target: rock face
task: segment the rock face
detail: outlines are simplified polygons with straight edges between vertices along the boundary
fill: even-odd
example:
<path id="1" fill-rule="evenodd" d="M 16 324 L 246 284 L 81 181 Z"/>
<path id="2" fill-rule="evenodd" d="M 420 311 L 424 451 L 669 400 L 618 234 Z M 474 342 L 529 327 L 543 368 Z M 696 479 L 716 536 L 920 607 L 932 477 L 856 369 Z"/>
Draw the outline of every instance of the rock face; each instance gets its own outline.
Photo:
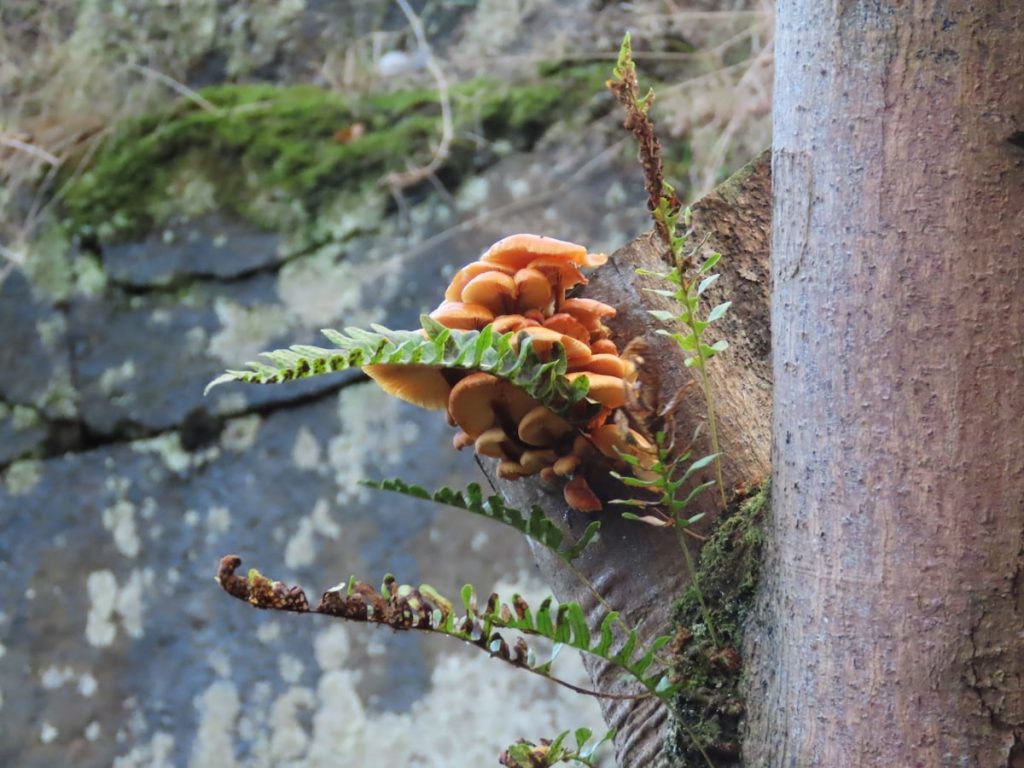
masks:
<path id="1" fill-rule="evenodd" d="M 317 593 L 354 574 L 371 581 L 393 571 L 405 583 L 427 582 L 452 595 L 464 583 L 538 591 L 528 551 L 511 533 L 427 505 L 362 489 L 359 479 L 397 476 L 429 487 L 463 484 L 477 475 L 469 457 L 453 452 L 444 418 L 389 399 L 358 376 L 345 373 L 281 387 L 226 386 L 203 398 L 203 386 L 226 367 L 236 367 L 266 348 L 318 341 L 316 329 L 378 322 L 401 329 L 438 303 L 451 272 L 504 234 L 531 230 L 610 251 L 647 226 L 639 173 L 619 146 L 616 119 L 590 121 L 585 112 L 565 129 L 554 116 L 536 115 L 529 136 L 480 135 L 479 146 L 459 149 L 459 173 L 406 191 L 392 213 L 378 171 L 320 191 L 319 201 L 296 200 L 296 218 L 281 213 L 289 201 L 276 200 L 273 216 L 251 215 L 265 200 L 227 201 L 230 180 L 210 176 L 196 160 L 203 141 L 168 158 L 159 178 L 184 191 L 163 219 L 154 212 L 164 195 L 148 189 L 150 209 L 131 226 L 109 229 L 80 217 L 54 218 L 47 246 L 0 286 L 0 579 L 0 764 L 24 766 L 481 765 L 515 738 L 549 736 L 564 728 L 601 725 L 591 702 L 506 670 L 480 655 L 410 635 L 390 635 L 305 617 L 260 614 L 225 597 L 211 579 L 220 556 L 235 551 L 251 566 Z M 605 110 L 603 97 L 582 94 L 592 116 Z"/>

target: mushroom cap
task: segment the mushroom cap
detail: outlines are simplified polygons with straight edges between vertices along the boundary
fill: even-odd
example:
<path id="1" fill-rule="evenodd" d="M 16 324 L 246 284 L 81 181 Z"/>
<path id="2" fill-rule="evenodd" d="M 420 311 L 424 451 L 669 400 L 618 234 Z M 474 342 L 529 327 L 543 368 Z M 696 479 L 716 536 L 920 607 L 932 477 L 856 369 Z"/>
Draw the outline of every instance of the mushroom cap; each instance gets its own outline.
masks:
<path id="1" fill-rule="evenodd" d="M 579 370 L 591 374 L 601 374 L 625 379 L 633 373 L 633 365 L 614 354 L 601 353 L 592 355 L 590 359 L 585 362 L 573 366 L 574 370 Z"/>
<path id="2" fill-rule="evenodd" d="M 516 234 L 504 238 L 495 243 L 485 252 L 480 261 L 498 264 L 518 270 L 529 266 L 530 262 L 539 257 L 555 256 L 582 266 L 587 260 L 587 249 L 581 245 L 548 237 L 529 234 Z"/>
<path id="3" fill-rule="evenodd" d="M 496 270 L 491 270 L 480 274 L 472 278 L 462 290 L 461 301 L 468 305 L 478 304 L 485 307 L 496 316 L 505 311 L 516 302 L 517 290 L 516 283 L 512 276 Z"/>
<path id="4" fill-rule="evenodd" d="M 445 293 L 445 301 L 460 301 L 464 287 L 475 277 L 483 273 L 491 271 L 499 271 L 510 275 L 514 274 L 514 270 L 510 269 L 498 264 L 477 261 L 465 266 L 456 272 Z"/>
<path id="5" fill-rule="evenodd" d="M 585 285 L 589 282 L 579 269 L 577 263 L 554 256 L 542 256 L 531 261 L 529 267 L 540 271 L 549 277 L 550 281 L 558 287 L 564 299 L 564 292 L 577 285 Z"/>
<path id="6" fill-rule="evenodd" d="M 499 478 L 509 480 L 514 480 L 532 474 L 522 464 L 517 461 L 511 460 L 503 460 L 498 465 L 496 473 Z"/>
<path id="7" fill-rule="evenodd" d="M 505 447 L 510 447 L 510 439 L 502 427 L 493 427 L 486 430 L 477 437 L 474 443 L 475 452 L 480 455 L 494 458 L 505 459 L 509 458 L 508 452 Z"/>
<path id="8" fill-rule="evenodd" d="M 480 330 L 493 320 L 493 314 L 487 307 L 477 304 L 467 304 L 460 301 L 443 301 L 429 316 L 448 328 L 458 330 Z"/>
<path id="9" fill-rule="evenodd" d="M 550 329 L 538 326 L 531 326 L 520 329 L 519 336 L 526 335 L 530 337 L 535 351 L 542 356 L 549 352 L 555 343 L 560 343 L 565 350 L 567 360 L 574 361 L 581 361 L 589 359 L 591 355 L 590 349 L 588 345 L 574 338 Z"/>
<path id="10" fill-rule="evenodd" d="M 424 408 L 436 410 L 444 409 L 447 405 L 452 388 L 439 369 L 431 366 L 417 365 L 376 364 L 364 366 L 362 370 L 386 392 L 401 399 Z"/>
<path id="11" fill-rule="evenodd" d="M 520 330 L 526 327 L 539 325 L 536 321 L 519 314 L 510 314 L 496 317 L 492 324 L 493 332 L 503 334 Z"/>
<path id="12" fill-rule="evenodd" d="M 612 354 L 618 356 L 618 349 L 614 342 L 609 339 L 600 339 L 591 343 L 591 349 L 594 354 Z"/>
<path id="13" fill-rule="evenodd" d="M 583 375 L 587 377 L 589 384 L 587 397 L 600 403 L 606 407 L 612 409 L 622 407 L 626 400 L 625 381 L 619 377 L 583 371 L 567 372 L 567 377 L 571 382 Z"/>
<path id="14" fill-rule="evenodd" d="M 554 450 L 545 448 L 546 449 L 529 450 L 525 451 L 520 458 L 520 463 L 524 469 L 530 474 L 535 474 L 550 466 L 556 461 L 558 457 Z"/>
<path id="15" fill-rule="evenodd" d="M 573 432 L 573 427 L 569 422 L 551 411 L 543 405 L 539 405 L 524 416 L 519 423 L 518 430 L 518 438 L 530 446 L 551 446 L 561 441 Z"/>
<path id="16" fill-rule="evenodd" d="M 566 485 L 563 491 L 565 502 L 573 509 L 584 512 L 597 512 L 603 508 L 600 500 L 593 491 L 582 475 L 576 475 Z"/>
<path id="17" fill-rule="evenodd" d="M 537 309 L 543 312 L 549 307 L 554 295 L 552 286 L 546 275 L 541 270 L 530 267 L 516 271 L 514 279 L 518 292 L 518 305 L 521 310 Z"/>
<path id="18" fill-rule="evenodd" d="M 544 321 L 543 326 L 572 337 L 588 344 L 590 340 L 590 333 L 586 327 L 570 314 L 559 312 L 551 316 Z"/>
<path id="19" fill-rule="evenodd" d="M 581 462 L 580 458 L 573 454 L 560 457 L 556 460 L 552 466 L 554 474 L 560 476 L 567 476 L 571 474 Z"/>
<path id="20" fill-rule="evenodd" d="M 487 373 L 476 372 L 460 380 L 452 389 L 448 402 L 449 414 L 462 430 L 475 439 L 494 426 L 518 424 L 527 413 L 539 404 L 522 390 L 507 382 Z"/>
<path id="21" fill-rule="evenodd" d="M 593 430 L 589 434 L 591 442 L 601 453 L 610 458 L 621 460 L 621 454 L 628 454 L 640 460 L 639 466 L 631 467 L 632 475 L 645 480 L 657 479 L 658 475 L 650 471 L 657 459 L 657 449 L 645 438 L 635 430 L 614 424 L 607 424 Z"/>
<path id="22" fill-rule="evenodd" d="M 615 308 L 593 299 L 580 298 L 566 299 L 560 304 L 559 311 L 572 315 L 591 331 L 595 330 L 600 327 L 601 319 L 607 317 L 612 317 L 616 315 Z"/>

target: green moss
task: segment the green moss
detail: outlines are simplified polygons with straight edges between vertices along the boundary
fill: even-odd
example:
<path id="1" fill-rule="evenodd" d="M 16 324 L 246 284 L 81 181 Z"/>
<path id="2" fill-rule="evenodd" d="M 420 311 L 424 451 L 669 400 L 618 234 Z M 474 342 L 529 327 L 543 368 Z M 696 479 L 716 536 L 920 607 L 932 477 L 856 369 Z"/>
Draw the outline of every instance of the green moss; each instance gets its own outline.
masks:
<path id="1" fill-rule="evenodd" d="M 188 190 L 197 188 L 181 172 L 183 164 L 195 169 L 214 189 L 203 184 L 203 207 L 215 204 L 266 227 L 285 228 L 310 219 L 339 193 L 377 184 L 389 172 L 427 161 L 440 133 L 440 107 L 436 92 L 421 89 L 351 98 L 308 85 L 280 87 L 263 83 L 209 87 L 200 94 L 214 107 L 205 109 L 187 100 L 171 109 L 141 117 L 124 126 L 100 151 L 87 172 L 69 186 L 64 202 L 72 232 L 113 240 L 135 234 L 147 227 L 164 223 L 176 214 L 186 216 L 196 207 Z M 581 66 L 559 73 L 558 79 L 512 86 L 481 78 L 454 86 L 451 92 L 455 137 L 442 173 L 448 183 L 457 182 L 482 162 L 474 135 L 526 150 L 552 122 L 574 115 L 600 88 L 603 66 Z M 358 138 L 346 141 L 341 132 L 359 123 L 363 132 Z M 169 209 L 166 201 L 175 194 L 186 199 Z"/>
<path id="2" fill-rule="evenodd" d="M 685 684 L 676 701 L 676 714 L 679 722 L 672 739 L 672 748 L 683 765 L 703 766 L 707 764 L 694 743 L 695 739 L 717 766 L 738 765 L 741 729 L 745 707 L 740 686 L 742 675 L 742 650 L 744 622 L 754 598 L 760 571 L 763 537 L 761 525 L 767 512 L 770 492 L 767 482 L 760 490 L 731 506 L 703 547 L 698 568 L 698 579 L 709 607 L 719 645 L 713 644 L 707 632 L 695 590 L 691 587 L 676 606 L 677 638 L 676 674 Z"/>

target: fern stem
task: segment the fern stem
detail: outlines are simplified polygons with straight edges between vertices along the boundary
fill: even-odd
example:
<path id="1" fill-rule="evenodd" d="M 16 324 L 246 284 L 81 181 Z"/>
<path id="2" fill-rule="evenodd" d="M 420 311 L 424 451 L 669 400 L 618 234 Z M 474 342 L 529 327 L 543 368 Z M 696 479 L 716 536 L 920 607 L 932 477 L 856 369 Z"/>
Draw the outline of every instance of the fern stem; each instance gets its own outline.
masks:
<path id="1" fill-rule="evenodd" d="M 706 370 L 703 352 L 698 349 L 699 361 L 698 365 L 701 377 L 706 406 L 710 438 L 712 446 L 712 451 L 715 455 L 714 461 L 716 480 L 723 511 L 727 505 L 721 462 L 721 452 L 718 435 L 716 413 L 715 415 L 714 399 L 709 377 Z"/>
<path id="2" fill-rule="evenodd" d="M 714 462 L 717 486 L 723 511 L 727 504 L 721 464 L 721 453 L 718 435 L 713 393 L 706 365 L 708 359 L 702 347 L 703 330 L 698 326 L 698 320 L 693 310 L 694 298 L 691 294 L 695 280 L 682 278 L 681 287 L 685 297 L 683 302 L 684 310 L 682 317 L 684 323 L 690 330 L 696 340 L 694 355 L 699 373 L 706 407 L 710 439 L 715 457 Z"/>

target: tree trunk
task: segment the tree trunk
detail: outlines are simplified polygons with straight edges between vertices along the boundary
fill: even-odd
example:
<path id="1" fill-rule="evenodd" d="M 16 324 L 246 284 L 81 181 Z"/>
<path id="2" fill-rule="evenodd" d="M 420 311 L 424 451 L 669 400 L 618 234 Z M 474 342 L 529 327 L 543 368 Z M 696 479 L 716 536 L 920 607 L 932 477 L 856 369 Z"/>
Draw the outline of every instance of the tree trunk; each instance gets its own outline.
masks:
<path id="1" fill-rule="evenodd" d="M 772 331 L 774 381 L 773 503 L 768 558 L 757 624 L 749 629 L 747 766 L 1024 766 L 1024 204 L 1024 10 L 1019 2 L 951 0 L 898 4 L 782 0 L 777 7 Z"/>
<path id="2" fill-rule="evenodd" d="M 721 322 L 721 334 L 730 341 L 730 348 L 711 363 L 727 487 L 755 488 L 768 476 L 769 462 L 771 398 L 769 324 L 768 243 L 770 239 L 770 175 L 767 152 L 694 206 L 695 244 L 707 236 L 706 249 L 719 249 L 725 254 L 717 269 L 722 275 L 713 301 L 734 300 L 733 310 Z M 675 399 L 673 431 L 679 445 L 686 445 L 707 413 L 698 387 L 690 386 L 677 398 L 691 377 L 675 341 L 654 333 L 661 325 L 647 314 L 648 309 L 675 309 L 669 300 L 643 290 L 667 287 L 652 278 L 637 276 L 636 267 L 667 272 L 661 242 L 648 233 L 613 254 L 608 264 L 596 272 L 584 295 L 617 307 L 618 314 L 609 324 L 619 345 L 641 336 L 649 348 L 643 359 L 641 396 L 653 412 Z M 578 568 L 631 626 L 643 621 L 639 634 L 641 643 L 670 632 L 673 606 L 687 585 L 688 577 L 674 533 L 621 519 L 616 511 L 606 510 L 602 515 L 601 539 L 577 562 Z M 662 752 L 668 713 L 663 706 L 649 699 L 641 701 L 601 701 L 608 724 L 617 727 L 616 749 L 619 766 L 651 768 L 667 761 Z M 538 481 L 496 482 L 505 496 L 520 509 L 539 504 L 577 538 L 590 520 L 565 508 L 560 491 L 548 492 Z M 592 626 L 599 624 L 605 612 L 573 572 L 544 549 L 534 549 L 543 575 L 559 600 L 579 602 L 587 612 Z M 637 692 L 613 667 L 587 659 L 595 688 L 608 693 Z M 610 485 L 606 468 L 593 468 L 587 478 L 605 500 L 623 495 L 624 489 Z M 707 493 L 697 503 L 712 519 L 717 509 L 717 494 Z M 710 452 L 705 445 L 696 447 L 694 457 Z"/>

